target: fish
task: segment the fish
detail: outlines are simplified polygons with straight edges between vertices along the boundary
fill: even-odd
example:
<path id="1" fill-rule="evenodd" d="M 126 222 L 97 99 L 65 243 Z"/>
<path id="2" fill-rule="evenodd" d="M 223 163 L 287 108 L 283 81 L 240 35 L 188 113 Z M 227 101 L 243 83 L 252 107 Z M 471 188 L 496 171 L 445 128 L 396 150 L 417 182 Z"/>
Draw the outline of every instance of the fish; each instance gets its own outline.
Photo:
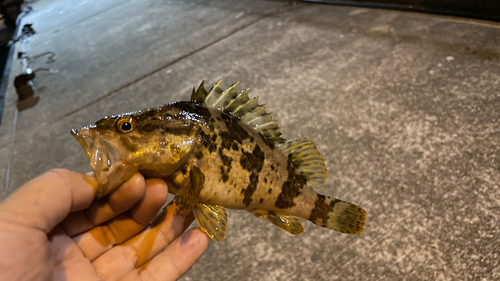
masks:
<path id="1" fill-rule="evenodd" d="M 84 149 L 98 183 L 96 198 L 104 197 L 138 171 L 147 178 L 159 178 L 165 181 L 174 197 L 173 202 L 176 207 L 176 214 L 186 217 L 192 211 L 200 227 L 212 240 L 219 241 L 225 239 L 227 228 L 227 209 L 245 210 L 260 218 L 265 219 L 280 228 L 292 234 L 305 232 L 300 218 L 307 220 L 318 226 L 353 235 L 363 233 L 367 213 L 359 206 L 333 197 L 320 194 L 315 191 L 325 184 L 328 176 L 325 162 L 313 141 L 307 138 L 295 139 L 284 139 L 277 121 L 273 120 L 273 114 L 267 112 L 266 105 L 258 104 L 258 97 L 248 98 L 249 89 L 238 92 L 236 82 L 227 89 L 221 88 L 221 79 L 208 92 L 202 82 L 198 89 L 193 88 L 190 100 L 170 103 L 159 107 L 105 117 L 86 127 L 72 130 L 72 134 Z"/>

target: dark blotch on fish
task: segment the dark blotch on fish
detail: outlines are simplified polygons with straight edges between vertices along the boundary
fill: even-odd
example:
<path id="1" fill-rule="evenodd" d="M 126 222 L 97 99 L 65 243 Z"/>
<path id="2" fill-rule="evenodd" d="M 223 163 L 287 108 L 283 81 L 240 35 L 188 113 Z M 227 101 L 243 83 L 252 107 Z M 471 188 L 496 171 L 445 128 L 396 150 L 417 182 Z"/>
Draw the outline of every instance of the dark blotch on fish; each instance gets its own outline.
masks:
<path id="1" fill-rule="evenodd" d="M 301 194 L 301 191 L 307 180 L 303 175 L 297 173 L 292 163 L 292 158 L 289 156 L 287 166 L 288 178 L 283 184 L 281 192 L 278 196 L 275 205 L 277 208 L 284 209 L 290 208 L 296 205 L 293 200 Z"/>
<path id="2" fill-rule="evenodd" d="M 198 159 L 202 159 L 203 157 L 203 152 L 201 151 L 196 151 L 194 154 L 194 156 Z"/>
<path id="3" fill-rule="evenodd" d="M 317 219 L 322 219 L 322 226 L 325 227 L 327 222 L 330 218 L 327 214 L 332 211 L 334 207 L 337 202 L 341 201 L 337 199 L 333 200 L 328 204 L 325 203 L 326 196 L 318 194 L 318 198 L 315 203 L 315 207 L 312 211 L 309 220 L 313 222 L 317 222 Z"/>
<path id="4" fill-rule="evenodd" d="M 244 203 L 247 208 L 250 204 L 252 200 L 252 198 L 251 198 L 253 194 L 256 190 L 258 182 L 258 173 L 252 173 L 249 178 L 250 179 L 250 183 L 249 184 L 246 188 L 242 190 L 242 194 L 244 194 L 243 204 Z"/>
<path id="5" fill-rule="evenodd" d="M 223 182 L 227 182 L 229 180 L 229 176 L 230 168 L 224 167 L 225 166 L 220 166 L 221 178 Z"/>
<path id="6" fill-rule="evenodd" d="M 240 163 L 243 169 L 244 169 L 250 172 L 257 171 L 255 172 L 260 172 L 263 166 L 265 156 L 261 149 L 260 148 L 257 144 L 251 154 L 244 151 L 243 150 L 242 155 L 240 159 Z"/>
<path id="7" fill-rule="evenodd" d="M 252 153 L 243 152 L 240 161 L 241 167 L 251 173 L 249 177 L 250 182 L 247 188 L 243 189 L 242 192 L 244 195 L 243 203 L 248 207 L 252 200 L 252 196 L 256 190 L 258 182 L 259 174 L 262 169 L 264 162 L 265 156 L 264 154 L 258 145 L 256 145 Z"/>
<path id="8" fill-rule="evenodd" d="M 236 141 L 241 144 L 244 140 L 249 138 L 249 135 L 247 131 L 239 124 L 237 120 L 233 120 L 233 118 L 229 115 L 225 114 L 221 114 L 221 116 L 225 123 L 226 127 L 228 130 L 228 137 Z"/>
<path id="9" fill-rule="evenodd" d="M 216 149 L 217 148 L 216 144 L 216 140 L 217 136 L 212 134 L 213 135 L 209 135 L 207 134 L 203 131 L 201 131 L 199 137 L 200 135 L 200 142 L 208 149 L 210 153 L 213 153 Z"/>
<path id="10" fill-rule="evenodd" d="M 238 143 L 233 140 L 232 139 L 229 132 L 220 132 L 219 134 L 221 138 L 221 146 L 227 150 L 232 149 L 236 151 L 239 148 Z"/>
<path id="11" fill-rule="evenodd" d="M 238 144 L 235 142 L 234 141 L 231 147 L 232 149 L 236 151 L 237 149 L 238 151 Z"/>
<path id="12" fill-rule="evenodd" d="M 227 182 L 229 179 L 229 175 L 231 168 L 231 166 L 232 158 L 228 156 L 224 155 L 222 146 L 220 147 L 218 151 L 222 162 L 222 164 L 220 168 L 221 172 L 222 180 L 223 182 Z"/>

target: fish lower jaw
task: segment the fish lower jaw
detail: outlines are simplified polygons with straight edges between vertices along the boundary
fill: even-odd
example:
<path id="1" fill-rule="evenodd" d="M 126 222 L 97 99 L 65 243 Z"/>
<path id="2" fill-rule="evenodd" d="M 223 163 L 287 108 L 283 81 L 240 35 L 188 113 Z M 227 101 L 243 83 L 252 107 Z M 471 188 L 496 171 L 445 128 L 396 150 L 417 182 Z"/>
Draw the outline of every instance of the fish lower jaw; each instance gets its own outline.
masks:
<path id="1" fill-rule="evenodd" d="M 120 161 L 112 162 L 108 169 L 100 170 L 94 170 L 95 175 L 98 183 L 98 188 L 96 192 L 96 197 L 100 198 L 106 195 L 115 189 L 123 183 L 131 178 L 137 171 L 137 167 L 124 164 Z"/>

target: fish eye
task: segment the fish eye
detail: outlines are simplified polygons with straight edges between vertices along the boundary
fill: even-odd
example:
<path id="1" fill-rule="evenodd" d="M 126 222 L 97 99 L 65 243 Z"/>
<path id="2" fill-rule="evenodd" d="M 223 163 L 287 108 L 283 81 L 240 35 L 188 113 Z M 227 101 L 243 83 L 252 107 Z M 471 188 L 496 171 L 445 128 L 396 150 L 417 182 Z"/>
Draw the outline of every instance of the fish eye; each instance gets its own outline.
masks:
<path id="1" fill-rule="evenodd" d="M 132 126 L 130 122 L 124 122 L 123 124 L 122 122 L 121 129 L 123 131 L 127 131 L 131 130 Z"/>
<path id="2" fill-rule="evenodd" d="M 122 117 L 117 120 L 116 123 L 116 128 L 119 132 L 126 133 L 131 132 L 136 126 L 136 121 L 131 117 L 125 116 L 127 117 Z"/>

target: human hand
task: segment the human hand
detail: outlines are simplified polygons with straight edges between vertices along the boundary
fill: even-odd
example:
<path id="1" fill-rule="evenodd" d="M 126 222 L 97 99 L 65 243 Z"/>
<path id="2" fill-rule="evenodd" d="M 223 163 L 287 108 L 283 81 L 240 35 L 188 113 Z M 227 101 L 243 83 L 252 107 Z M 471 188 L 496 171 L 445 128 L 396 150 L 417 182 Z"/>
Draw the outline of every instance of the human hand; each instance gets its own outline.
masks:
<path id="1" fill-rule="evenodd" d="M 190 268 L 208 247 L 208 237 L 199 229 L 195 228 L 183 233 L 194 219 L 192 214 L 185 218 L 174 216 L 176 206 L 170 205 L 156 218 L 154 224 L 149 225 L 166 201 L 168 192 L 165 182 L 156 179 L 146 180 L 138 173 L 109 195 L 94 202 L 97 185 L 94 177 L 65 170 L 52 170 L 25 184 L 0 204 L 0 280 L 176 280 Z"/>

